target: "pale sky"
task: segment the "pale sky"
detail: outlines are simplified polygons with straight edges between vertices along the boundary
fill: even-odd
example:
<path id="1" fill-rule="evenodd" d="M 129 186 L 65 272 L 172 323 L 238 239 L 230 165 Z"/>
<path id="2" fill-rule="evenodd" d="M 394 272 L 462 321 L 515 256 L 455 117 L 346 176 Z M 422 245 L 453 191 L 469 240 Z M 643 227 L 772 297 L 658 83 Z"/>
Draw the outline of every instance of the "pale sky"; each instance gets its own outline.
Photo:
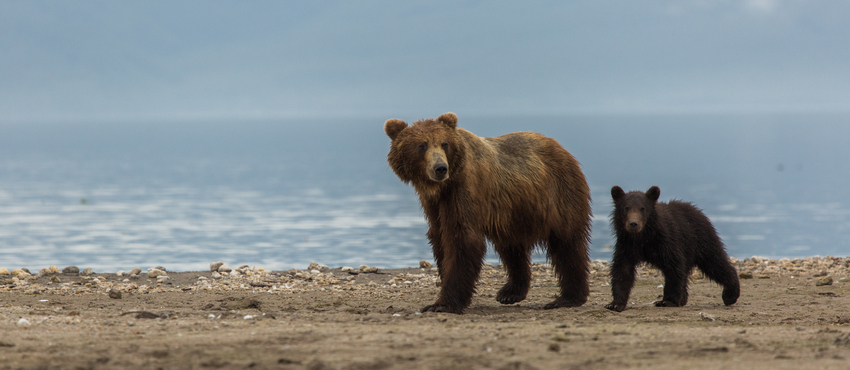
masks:
<path id="1" fill-rule="evenodd" d="M 850 1 L 708 0 L 630 1 L 537 1 L 515 2 L 471 1 L 265 1 L 155 1 L 133 2 L 99 1 L 0 1 L 0 122 L 261 119 L 312 117 L 431 117 L 450 110 L 466 116 L 592 113 L 739 112 L 850 112 Z"/>

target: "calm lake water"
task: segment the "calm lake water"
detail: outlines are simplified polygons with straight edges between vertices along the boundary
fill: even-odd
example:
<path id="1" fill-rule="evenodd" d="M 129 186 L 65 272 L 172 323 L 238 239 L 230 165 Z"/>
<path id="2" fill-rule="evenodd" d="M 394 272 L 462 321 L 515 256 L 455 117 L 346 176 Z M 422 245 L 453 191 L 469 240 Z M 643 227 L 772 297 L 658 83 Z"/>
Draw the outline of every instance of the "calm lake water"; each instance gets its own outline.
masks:
<path id="1" fill-rule="evenodd" d="M 425 234 L 426 225 L 413 190 L 400 182 L 385 163 L 390 142 L 381 129 L 385 118 L 259 122 L 42 124 L 0 124 L 0 267 L 36 269 L 50 265 L 90 267 L 101 273 L 162 265 L 173 271 L 207 270 L 210 262 L 221 260 L 233 266 L 245 264 L 274 269 L 305 268 L 312 260 L 332 266 L 369 264 L 384 268 L 417 266 L 420 259 L 432 260 Z M 594 213 L 592 259 L 610 259 L 612 239 L 609 224 L 611 185 L 619 185 L 630 191 L 660 185 L 662 200 L 683 199 L 699 205 L 714 222 L 731 255 L 740 258 L 756 255 L 774 258 L 850 254 L 850 204 L 844 191 L 850 188 L 850 115 L 717 115 L 513 117 L 464 117 L 461 111 L 459 125 L 481 136 L 495 136 L 514 131 L 535 131 L 554 138 L 579 159 L 592 190 Z M 499 263 L 492 249 L 487 262 Z M 411 121 L 419 117 L 394 117 Z"/>

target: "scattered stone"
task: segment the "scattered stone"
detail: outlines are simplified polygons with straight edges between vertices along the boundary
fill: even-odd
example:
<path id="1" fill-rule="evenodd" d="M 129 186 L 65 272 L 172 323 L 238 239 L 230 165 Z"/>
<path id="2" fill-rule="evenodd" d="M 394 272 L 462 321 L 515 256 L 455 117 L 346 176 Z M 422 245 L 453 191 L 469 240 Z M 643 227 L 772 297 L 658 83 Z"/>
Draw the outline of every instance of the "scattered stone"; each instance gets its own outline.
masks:
<path id="1" fill-rule="evenodd" d="M 57 274 L 61 272 L 61 270 L 57 267 L 54 265 L 50 265 L 48 269 L 48 272 L 52 274 Z"/>
<path id="2" fill-rule="evenodd" d="M 10 272 L 11 276 L 16 277 L 14 276 L 25 277 L 29 275 L 31 275 L 22 269 L 17 269 Z"/>
<path id="3" fill-rule="evenodd" d="M 161 276 L 157 276 L 157 282 L 159 283 L 172 284 L 171 279 L 169 276 L 165 275 L 159 275 Z"/>
<path id="4" fill-rule="evenodd" d="M 347 266 L 343 266 L 342 268 L 341 266 L 341 271 L 344 272 L 350 272 L 355 269 L 351 268 L 353 267 Z"/>
<path id="5" fill-rule="evenodd" d="M 828 275 L 828 272 L 824 269 L 821 270 L 813 275 L 813 277 L 823 277 Z"/>
<path id="6" fill-rule="evenodd" d="M 309 266 L 308 266 L 306 270 L 308 271 L 316 269 L 318 269 L 320 265 L 316 262 L 311 262 Z"/>
<path id="7" fill-rule="evenodd" d="M 219 266 L 217 270 L 220 273 L 229 273 L 233 271 L 232 268 L 225 264 L 223 264 Z"/>
<path id="8" fill-rule="evenodd" d="M 115 289 L 110 289 L 108 292 L 108 294 L 109 298 L 114 299 L 122 299 L 122 293 L 119 291 Z"/>
<path id="9" fill-rule="evenodd" d="M 38 276 L 40 277 L 45 276 L 49 274 L 49 270 L 46 268 L 41 268 L 39 271 Z"/>
<path id="10" fill-rule="evenodd" d="M 87 275 L 85 276 L 91 275 L 95 274 L 94 273 L 91 267 L 87 267 L 79 274 L 83 275 Z"/>
<path id="11" fill-rule="evenodd" d="M 213 272 L 211 275 L 211 278 L 216 279 L 221 279 L 222 277 L 222 275 L 221 274 L 217 272 Z"/>
<path id="12" fill-rule="evenodd" d="M 832 285 L 833 283 L 833 278 L 830 276 L 825 276 L 827 277 L 822 277 L 817 280 L 816 282 L 816 286 L 823 286 Z"/>
<path id="13" fill-rule="evenodd" d="M 752 279 L 753 277 L 753 276 L 752 272 L 747 271 L 743 271 L 739 273 L 739 278 L 742 279 Z"/>
<path id="14" fill-rule="evenodd" d="M 81 271 L 80 270 L 77 266 L 72 266 L 74 265 L 66 267 L 63 270 L 62 268 L 62 272 L 68 274 L 77 274 Z"/>
<path id="15" fill-rule="evenodd" d="M 211 272 L 215 272 L 218 271 L 219 267 L 223 265 L 224 263 L 221 261 L 216 261 L 218 262 L 214 262 L 210 263 L 210 270 Z"/>
<path id="16" fill-rule="evenodd" d="M 118 270 L 120 271 L 116 272 L 116 276 L 121 277 L 123 277 L 126 273 L 126 272 L 122 270 Z"/>
<path id="17" fill-rule="evenodd" d="M 320 273 L 322 272 L 317 269 L 312 269 L 314 270 L 310 270 L 310 273 L 314 275 L 315 275 L 322 274 Z"/>
<path id="18" fill-rule="evenodd" d="M 152 278 L 156 278 L 163 275 L 166 275 L 166 272 L 162 270 L 156 269 L 152 269 L 148 271 L 148 277 Z"/>
<path id="19" fill-rule="evenodd" d="M 430 268 L 434 266 L 429 262 L 425 260 L 421 260 L 419 263 L 420 268 Z"/>
<path id="20" fill-rule="evenodd" d="M 135 268 L 130 271 L 130 275 L 138 275 L 140 274 L 142 270 L 139 268 Z"/>
<path id="21" fill-rule="evenodd" d="M 364 265 L 364 266 L 361 266 L 361 271 L 364 273 L 377 273 L 378 269 L 377 267 L 373 267 L 367 266 Z M 365 266 L 365 268 L 363 267 Z"/>
<path id="22" fill-rule="evenodd" d="M 766 274 L 762 274 L 758 276 L 758 279 L 770 279 L 770 276 Z"/>
<path id="23" fill-rule="evenodd" d="M 32 324 L 27 320 L 28 319 L 22 318 L 18 320 L 17 325 L 20 326 L 29 326 Z"/>
<path id="24" fill-rule="evenodd" d="M 702 312 L 699 312 L 699 316 L 700 316 L 702 320 L 712 322 L 716 321 L 716 319 L 714 315 L 707 314 Z"/>
<path id="25" fill-rule="evenodd" d="M 550 351 L 555 352 L 559 352 L 560 350 L 560 345 L 557 343 L 553 342 L 549 344 L 547 349 Z"/>
<path id="26" fill-rule="evenodd" d="M 154 269 L 159 269 L 157 270 L 166 271 L 167 273 L 167 269 L 165 267 L 161 266 L 158 266 L 154 267 Z"/>
<path id="27" fill-rule="evenodd" d="M 51 277 L 50 281 L 54 283 L 60 283 L 61 281 L 59 277 L 54 275 L 54 276 Z"/>
<path id="28" fill-rule="evenodd" d="M 9 275 L 10 273 L 8 269 L 4 268 L 0 268 L 0 275 Z"/>

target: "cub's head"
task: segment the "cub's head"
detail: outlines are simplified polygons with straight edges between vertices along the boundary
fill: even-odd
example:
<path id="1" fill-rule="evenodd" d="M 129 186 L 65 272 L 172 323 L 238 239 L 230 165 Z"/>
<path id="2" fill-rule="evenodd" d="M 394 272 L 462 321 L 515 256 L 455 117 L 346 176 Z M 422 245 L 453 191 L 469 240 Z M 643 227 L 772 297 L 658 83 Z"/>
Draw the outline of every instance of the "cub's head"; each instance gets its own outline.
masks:
<path id="1" fill-rule="evenodd" d="M 460 168 L 461 164 L 460 145 L 456 134 L 457 122 L 457 116 L 453 113 L 446 113 L 435 119 L 419 120 L 410 125 L 399 119 L 388 119 L 384 125 L 384 131 L 391 140 L 391 147 L 388 156 L 388 162 L 395 173 L 404 183 L 412 183 L 417 190 L 437 187 L 451 178 Z"/>
<path id="2" fill-rule="evenodd" d="M 620 186 L 615 186 L 611 189 L 611 193 L 614 203 L 614 209 L 612 213 L 612 223 L 615 230 L 620 231 L 624 231 L 635 234 L 642 232 L 649 218 L 655 215 L 655 207 L 660 195 L 660 188 L 654 185 L 645 192 L 637 191 L 631 191 L 626 194 Z"/>

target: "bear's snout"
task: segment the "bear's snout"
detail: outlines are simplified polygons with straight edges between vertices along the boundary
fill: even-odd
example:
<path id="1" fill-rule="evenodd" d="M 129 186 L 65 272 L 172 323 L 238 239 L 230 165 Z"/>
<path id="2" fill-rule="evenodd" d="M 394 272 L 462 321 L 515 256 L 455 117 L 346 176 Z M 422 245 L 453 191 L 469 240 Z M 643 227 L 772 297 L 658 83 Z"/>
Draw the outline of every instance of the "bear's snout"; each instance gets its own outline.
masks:
<path id="1" fill-rule="evenodd" d="M 642 230 L 644 225 L 643 220 L 640 215 L 634 212 L 630 212 L 627 216 L 625 224 L 626 230 L 631 233 L 640 233 Z"/>
<path id="2" fill-rule="evenodd" d="M 438 164 L 434 167 L 434 172 L 439 176 L 444 176 L 448 173 L 448 168 L 446 164 L 442 163 Z"/>
<path id="3" fill-rule="evenodd" d="M 438 162 L 433 165 L 428 172 L 429 178 L 433 181 L 442 182 L 448 178 L 448 165 L 444 162 Z"/>

